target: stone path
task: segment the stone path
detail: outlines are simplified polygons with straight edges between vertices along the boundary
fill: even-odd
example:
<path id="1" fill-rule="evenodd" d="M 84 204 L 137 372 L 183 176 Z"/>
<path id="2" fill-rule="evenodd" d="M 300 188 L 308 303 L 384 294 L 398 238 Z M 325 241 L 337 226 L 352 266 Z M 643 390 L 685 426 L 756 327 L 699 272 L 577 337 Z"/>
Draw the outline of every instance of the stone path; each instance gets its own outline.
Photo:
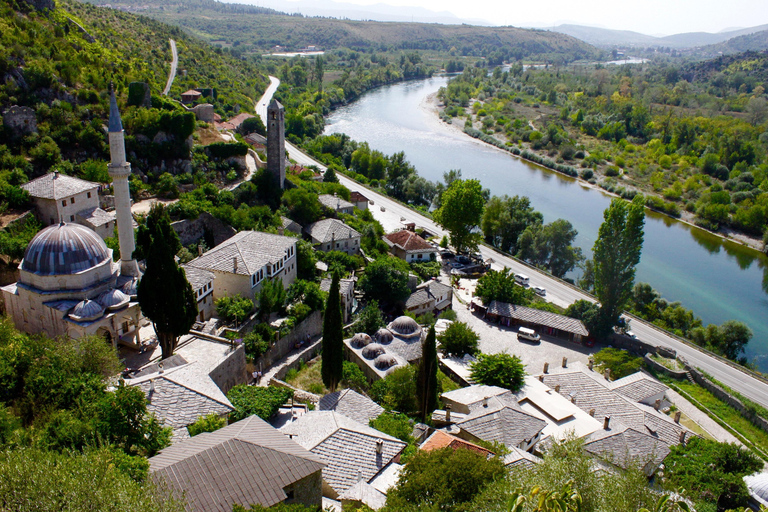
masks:
<path id="1" fill-rule="evenodd" d="M 297 361 L 303 357 L 305 361 L 309 358 L 307 356 L 313 353 L 318 344 L 322 341 L 322 338 L 316 338 L 307 345 L 292 351 L 286 356 L 276 362 L 269 368 L 265 371 L 258 385 L 264 387 L 268 386 L 271 380 L 285 367 Z"/>
<path id="2" fill-rule="evenodd" d="M 695 422 L 714 438 L 718 441 L 722 442 L 733 443 L 744 446 L 739 440 L 724 428 L 673 389 L 668 389 L 666 393 L 668 397 L 680 411 Z"/>

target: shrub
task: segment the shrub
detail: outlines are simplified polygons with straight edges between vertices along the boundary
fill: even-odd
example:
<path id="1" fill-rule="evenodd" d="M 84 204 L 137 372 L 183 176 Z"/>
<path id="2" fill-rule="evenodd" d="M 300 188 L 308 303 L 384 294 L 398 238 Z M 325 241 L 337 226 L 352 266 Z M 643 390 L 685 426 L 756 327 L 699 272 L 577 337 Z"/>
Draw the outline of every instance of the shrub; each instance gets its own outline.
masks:
<path id="1" fill-rule="evenodd" d="M 611 378 L 615 380 L 636 372 L 643 366 L 643 358 L 633 356 L 628 352 L 621 349 L 606 347 L 594 355 L 594 360 L 595 364 L 601 372 L 607 369 L 611 369 Z"/>
<path id="2" fill-rule="evenodd" d="M 227 397 L 236 409 L 230 414 L 230 422 L 235 422 L 255 414 L 267 422 L 278 410 L 281 406 L 293 396 L 293 390 L 284 388 L 251 386 L 241 384 L 234 387 L 227 393 Z"/>
<path id="3" fill-rule="evenodd" d="M 344 361 L 343 366 L 342 382 L 344 386 L 359 392 L 366 392 L 369 386 L 368 380 L 363 372 L 355 363 L 348 361 Z"/>
<path id="4" fill-rule="evenodd" d="M 409 364 L 409 366 L 398 368 L 383 379 L 377 381 L 371 386 L 369 394 L 371 398 L 384 408 L 391 411 L 394 410 L 407 414 L 411 414 L 417 410 L 416 395 L 416 386 L 415 379 L 416 367 Z"/>
<path id="5" fill-rule="evenodd" d="M 218 316 L 226 321 L 232 321 L 241 322 L 245 320 L 253 309 L 254 305 L 250 299 L 244 298 L 238 294 L 233 297 L 224 296 L 215 301 L 216 311 Z"/>
<path id="6" fill-rule="evenodd" d="M 212 413 L 206 416 L 202 416 L 194 423 L 187 426 L 188 433 L 192 437 L 205 432 L 213 432 L 227 425 L 226 419 L 221 417 L 214 413 Z"/>
<path id="7" fill-rule="evenodd" d="M 254 359 L 257 358 L 267 351 L 270 345 L 269 341 L 264 339 L 262 335 L 257 332 L 252 331 L 243 338 L 243 343 L 247 357 Z"/>
<path id="8" fill-rule="evenodd" d="M 518 357 L 503 353 L 498 354 L 479 354 L 476 361 L 470 367 L 472 380 L 476 383 L 491 386 L 497 386 L 516 392 L 524 385 L 524 380 L 525 374 L 524 365 Z"/>
<path id="9" fill-rule="evenodd" d="M 478 334 L 473 331 L 469 325 L 463 322 L 453 322 L 438 338 L 440 350 L 447 356 L 453 356 L 461 358 L 466 354 L 473 355 L 478 352 L 478 342 L 479 338 Z"/>

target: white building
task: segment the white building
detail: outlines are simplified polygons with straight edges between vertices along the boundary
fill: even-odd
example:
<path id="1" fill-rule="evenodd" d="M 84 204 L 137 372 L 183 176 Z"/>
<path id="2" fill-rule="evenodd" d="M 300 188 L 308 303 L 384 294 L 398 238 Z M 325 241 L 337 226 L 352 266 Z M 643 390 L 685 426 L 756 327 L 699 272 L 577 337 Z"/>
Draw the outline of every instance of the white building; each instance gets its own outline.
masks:
<path id="1" fill-rule="evenodd" d="M 309 236 L 313 244 L 320 250 L 326 252 L 335 250 L 347 253 L 353 255 L 359 253 L 361 234 L 338 219 L 323 219 L 323 220 L 313 223 L 306 227 L 305 231 Z"/>

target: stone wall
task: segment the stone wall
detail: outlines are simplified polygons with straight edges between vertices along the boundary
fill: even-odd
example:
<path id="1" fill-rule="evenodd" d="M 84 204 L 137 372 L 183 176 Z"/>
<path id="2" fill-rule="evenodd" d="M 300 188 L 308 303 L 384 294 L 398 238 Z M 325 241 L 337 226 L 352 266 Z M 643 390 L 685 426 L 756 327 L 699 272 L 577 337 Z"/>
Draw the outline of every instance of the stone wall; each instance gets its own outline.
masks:
<path id="1" fill-rule="evenodd" d="M 268 368 L 293 350 L 298 342 L 306 339 L 307 335 L 313 338 L 322 334 L 322 315 L 320 311 L 316 311 L 312 313 L 300 323 L 287 335 L 279 340 L 266 351 L 254 364 L 257 366 L 261 363 L 263 368 Z M 304 361 L 311 359 L 311 357 L 306 357 Z"/>
<path id="2" fill-rule="evenodd" d="M 248 374 L 246 368 L 246 361 L 244 348 L 241 344 L 215 368 L 211 371 L 209 375 L 225 395 L 233 387 L 240 384 L 246 384 L 248 381 Z"/>
<path id="3" fill-rule="evenodd" d="M 684 370 L 674 370 L 670 369 L 658 362 L 652 359 L 650 353 L 647 353 L 644 358 L 644 361 L 646 365 L 655 371 L 669 376 L 678 380 L 685 379 L 687 372 Z"/>
<path id="4" fill-rule="evenodd" d="M 202 212 L 196 219 L 192 220 L 186 219 L 172 223 L 172 226 L 179 236 L 181 243 L 186 246 L 197 242 L 205 235 L 206 231 L 211 233 L 213 240 L 213 246 L 218 245 L 236 234 L 236 230 L 206 212 Z"/>
<path id="5" fill-rule="evenodd" d="M 656 354 L 660 348 L 637 339 L 622 335 L 614 334 L 610 337 L 611 344 L 615 347 L 627 350 L 628 351 L 641 357 L 648 353 Z M 668 351 L 672 350 L 665 347 L 661 347 L 662 350 Z"/>
<path id="6" fill-rule="evenodd" d="M 321 469 L 314 473 L 285 487 L 284 490 L 289 497 L 284 503 L 290 504 L 297 503 L 309 508 L 319 510 L 322 506 L 322 482 L 323 484 Z"/>

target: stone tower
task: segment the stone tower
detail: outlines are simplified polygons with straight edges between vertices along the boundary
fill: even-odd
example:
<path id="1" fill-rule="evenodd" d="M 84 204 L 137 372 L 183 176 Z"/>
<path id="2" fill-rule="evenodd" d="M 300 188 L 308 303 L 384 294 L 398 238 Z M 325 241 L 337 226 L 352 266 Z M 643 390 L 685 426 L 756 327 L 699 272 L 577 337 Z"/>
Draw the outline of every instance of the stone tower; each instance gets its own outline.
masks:
<path id="1" fill-rule="evenodd" d="M 267 111 L 267 170 L 278 184 L 280 189 L 284 189 L 285 183 L 285 117 L 284 107 L 277 101 L 273 99 L 270 104 Z"/>
<path id="2" fill-rule="evenodd" d="M 140 277 L 138 265 L 133 256 L 135 245 L 133 225 L 131 210 L 131 202 L 128 179 L 131 173 L 131 166 L 126 160 L 124 138 L 124 133 L 113 87 L 111 85 L 110 90 L 109 141 L 111 161 L 108 167 L 109 176 L 112 176 L 121 260 L 121 275 Z"/>

